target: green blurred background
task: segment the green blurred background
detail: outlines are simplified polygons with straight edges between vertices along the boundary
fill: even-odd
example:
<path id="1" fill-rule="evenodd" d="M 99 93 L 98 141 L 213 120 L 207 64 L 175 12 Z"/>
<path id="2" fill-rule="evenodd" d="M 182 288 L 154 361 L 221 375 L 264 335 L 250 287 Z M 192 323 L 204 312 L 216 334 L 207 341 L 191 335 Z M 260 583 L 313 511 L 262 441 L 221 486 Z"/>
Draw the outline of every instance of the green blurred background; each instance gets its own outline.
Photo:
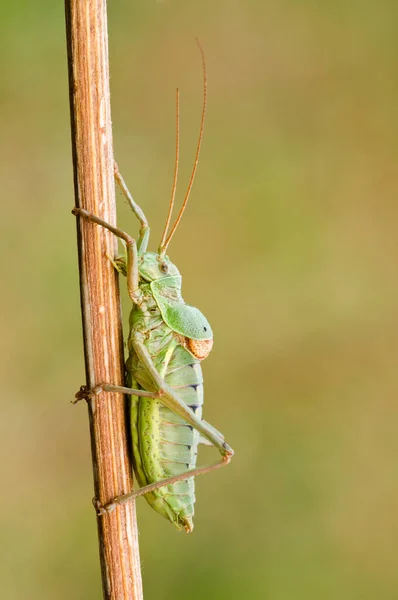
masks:
<path id="1" fill-rule="evenodd" d="M 201 38 L 208 64 L 209 99 L 203 151 L 189 208 L 169 250 L 184 276 L 184 297 L 204 311 L 215 331 L 215 348 L 204 366 L 206 385 L 205 418 L 224 432 L 237 454 L 229 468 L 198 480 L 195 531 L 190 537 L 179 533 L 140 499 L 138 509 L 145 599 L 388 600 L 398 598 L 398 505 L 397 310 L 398 134 L 397 3 L 390 0 L 336 0 L 332 2 L 273 0 L 137 1 L 109 1 L 112 107 L 116 159 L 137 201 L 142 205 L 152 225 L 154 249 L 159 240 L 171 187 L 174 155 L 175 87 L 181 87 L 182 158 L 179 199 L 186 187 L 194 155 L 202 100 L 202 71 L 194 36 Z M 68 403 L 84 380 L 83 361 L 73 197 L 63 3 L 50 0 L 3 0 L 0 9 L 0 40 L 2 75 L 0 82 L 0 173 L 3 198 L 0 243 L 2 252 L 1 425 L 2 487 L 0 497 L 0 598 L 25 599 L 95 600 L 101 596 L 86 407 Z M 134 233 L 138 226 L 119 194 L 119 223 Z"/>

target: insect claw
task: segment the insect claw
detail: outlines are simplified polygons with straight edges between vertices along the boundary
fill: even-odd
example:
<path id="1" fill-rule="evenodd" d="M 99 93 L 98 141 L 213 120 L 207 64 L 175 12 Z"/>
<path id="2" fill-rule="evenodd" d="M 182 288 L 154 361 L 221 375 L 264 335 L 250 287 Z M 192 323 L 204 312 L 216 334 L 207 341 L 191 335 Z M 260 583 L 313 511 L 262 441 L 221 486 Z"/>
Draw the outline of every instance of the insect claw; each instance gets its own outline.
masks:
<path id="1" fill-rule="evenodd" d="M 107 512 L 100 502 L 95 496 L 92 500 L 92 502 L 98 516 L 101 516 Z"/>
<path id="2" fill-rule="evenodd" d="M 99 500 L 95 497 L 94 497 L 92 501 L 94 507 L 98 516 L 102 516 L 113 511 L 116 507 L 116 503 L 112 502 L 105 505 L 102 505 Z"/>
<path id="3" fill-rule="evenodd" d="M 76 404 L 82 400 L 86 400 L 87 401 L 89 400 L 91 396 L 91 392 L 87 386 L 86 385 L 82 385 L 79 390 L 75 395 L 75 397 L 71 402 L 72 404 Z"/>
<path id="4" fill-rule="evenodd" d="M 87 402 L 97 395 L 103 391 L 104 384 L 100 384 L 91 389 L 86 385 L 82 385 L 79 390 L 75 395 L 75 398 L 70 403 L 75 404 L 82 400 L 86 400 Z"/>
<path id="5" fill-rule="evenodd" d="M 94 215 L 87 210 L 79 207 L 74 207 L 71 212 L 73 215 L 78 216 L 78 215 L 90 221 L 93 219 Z"/>

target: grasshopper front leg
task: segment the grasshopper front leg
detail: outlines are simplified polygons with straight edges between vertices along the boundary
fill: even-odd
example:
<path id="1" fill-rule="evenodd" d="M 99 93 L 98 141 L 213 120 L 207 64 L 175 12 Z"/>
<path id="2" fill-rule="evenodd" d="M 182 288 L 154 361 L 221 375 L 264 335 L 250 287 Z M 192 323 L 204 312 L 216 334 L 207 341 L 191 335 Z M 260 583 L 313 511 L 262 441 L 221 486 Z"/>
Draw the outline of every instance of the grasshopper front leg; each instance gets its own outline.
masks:
<path id="1" fill-rule="evenodd" d="M 142 253 L 146 251 L 148 245 L 150 230 L 147 219 L 143 211 L 140 207 L 134 200 L 119 170 L 116 161 L 114 164 L 114 174 L 115 180 L 128 202 L 134 214 L 140 222 L 140 235 L 137 244 L 138 252 Z"/>
<path id="2" fill-rule="evenodd" d="M 125 232 L 120 229 L 115 227 L 84 209 L 76 207 L 72 211 L 73 215 L 78 215 L 87 220 L 97 224 L 109 230 L 126 243 L 127 257 L 127 278 L 128 292 L 131 299 L 135 304 L 140 304 L 142 297 L 142 293 L 139 287 L 138 258 L 137 245 L 135 239 Z"/>

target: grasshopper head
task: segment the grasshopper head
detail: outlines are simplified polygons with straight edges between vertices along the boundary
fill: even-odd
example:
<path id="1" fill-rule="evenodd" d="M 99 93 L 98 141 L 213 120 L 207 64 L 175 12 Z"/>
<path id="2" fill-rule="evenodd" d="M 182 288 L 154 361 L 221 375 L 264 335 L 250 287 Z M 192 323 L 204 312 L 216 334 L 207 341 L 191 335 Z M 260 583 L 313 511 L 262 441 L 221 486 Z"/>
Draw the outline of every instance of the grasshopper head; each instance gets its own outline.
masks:
<path id="1" fill-rule="evenodd" d="M 139 258 L 139 274 L 145 281 L 150 282 L 171 276 L 179 276 L 180 274 L 176 266 L 169 260 L 168 256 L 161 257 L 157 254 L 153 252 L 146 252 Z"/>

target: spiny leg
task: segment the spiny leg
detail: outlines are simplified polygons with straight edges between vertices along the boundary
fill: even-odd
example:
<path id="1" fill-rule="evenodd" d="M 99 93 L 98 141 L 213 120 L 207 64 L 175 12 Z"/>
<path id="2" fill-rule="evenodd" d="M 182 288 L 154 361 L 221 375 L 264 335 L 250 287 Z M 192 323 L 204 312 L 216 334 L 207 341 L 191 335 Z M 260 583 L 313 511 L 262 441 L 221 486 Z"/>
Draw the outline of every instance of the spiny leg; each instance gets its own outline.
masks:
<path id="1" fill-rule="evenodd" d="M 114 178 L 128 202 L 135 215 L 141 223 L 139 238 L 137 244 L 137 249 L 140 254 L 144 253 L 147 249 L 150 232 L 150 228 L 146 216 L 138 204 L 134 200 L 119 170 L 117 163 L 115 161 L 114 166 Z"/>
<path id="2" fill-rule="evenodd" d="M 116 506 L 124 504 L 136 498 L 151 492 L 161 487 L 175 483 L 179 481 L 207 473 L 227 465 L 230 461 L 233 455 L 232 449 L 230 449 L 230 454 L 220 461 L 206 466 L 198 467 L 168 478 L 147 485 L 129 493 L 117 497 L 111 502 L 103 506 L 96 502 L 95 507 L 99 515 L 105 514 L 114 510 Z"/>
<path id="3" fill-rule="evenodd" d="M 233 451 L 225 441 L 222 435 L 213 427 L 205 421 L 199 419 L 193 412 L 174 392 L 166 383 L 159 374 L 147 350 L 142 341 L 135 339 L 133 345 L 139 359 L 146 368 L 158 390 L 156 397 L 171 410 L 180 416 L 190 425 L 200 432 L 200 434 L 219 450 L 223 457 L 222 460 L 210 465 L 195 468 L 168 478 L 149 484 L 133 492 L 116 497 L 113 501 L 102 507 L 97 503 L 96 507 L 99 514 L 104 514 L 115 509 L 116 505 L 125 503 L 133 499 L 146 494 L 167 485 L 212 471 L 228 464 L 233 456 Z M 135 395 L 135 391 L 123 389 L 123 393 Z M 118 391 L 115 386 L 108 386 L 109 391 Z"/>
<path id="4" fill-rule="evenodd" d="M 125 232 L 120 229 L 115 227 L 84 209 L 75 207 L 72 211 L 73 214 L 78 215 L 107 229 L 116 235 L 116 236 L 125 241 L 127 252 L 127 276 L 128 292 L 131 299 L 135 303 L 140 304 L 142 293 L 139 288 L 138 259 L 137 247 L 135 239 Z"/>

